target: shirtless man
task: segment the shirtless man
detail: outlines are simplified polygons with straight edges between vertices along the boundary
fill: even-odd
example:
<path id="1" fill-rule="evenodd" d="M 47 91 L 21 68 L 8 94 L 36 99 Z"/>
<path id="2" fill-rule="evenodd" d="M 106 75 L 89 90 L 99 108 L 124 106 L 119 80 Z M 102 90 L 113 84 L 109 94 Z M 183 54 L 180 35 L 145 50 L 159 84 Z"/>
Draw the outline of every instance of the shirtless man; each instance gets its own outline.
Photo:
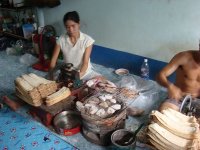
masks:
<path id="1" fill-rule="evenodd" d="M 171 99 L 172 104 L 176 104 L 177 103 L 185 96 L 189 94 L 194 98 L 199 97 L 200 95 L 200 51 L 190 50 L 188 51 L 180 52 L 174 56 L 167 66 L 162 69 L 158 75 L 157 78 L 158 83 L 168 89 L 168 98 Z M 169 76 L 176 71 L 176 79 L 175 83 L 171 83 L 167 78 Z M 172 108 L 170 104 L 170 101 L 166 101 L 160 106 L 160 110 L 166 109 L 168 107 Z"/>

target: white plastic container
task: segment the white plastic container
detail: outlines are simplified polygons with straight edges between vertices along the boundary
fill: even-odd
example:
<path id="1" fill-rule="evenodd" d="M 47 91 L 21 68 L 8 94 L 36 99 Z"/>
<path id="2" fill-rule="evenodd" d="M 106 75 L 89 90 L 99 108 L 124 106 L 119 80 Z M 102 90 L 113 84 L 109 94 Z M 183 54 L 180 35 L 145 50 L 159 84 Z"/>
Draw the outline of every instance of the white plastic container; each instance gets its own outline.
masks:
<path id="1" fill-rule="evenodd" d="M 13 0 L 13 6 L 16 7 L 20 7 L 24 6 L 24 0 Z"/>

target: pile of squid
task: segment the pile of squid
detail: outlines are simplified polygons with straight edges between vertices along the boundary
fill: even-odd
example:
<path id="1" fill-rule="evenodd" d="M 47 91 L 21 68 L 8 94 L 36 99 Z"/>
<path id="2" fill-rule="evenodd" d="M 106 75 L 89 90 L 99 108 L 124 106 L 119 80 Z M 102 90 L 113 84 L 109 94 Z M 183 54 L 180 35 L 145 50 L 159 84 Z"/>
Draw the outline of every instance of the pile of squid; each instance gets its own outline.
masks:
<path id="1" fill-rule="evenodd" d="M 118 102 L 113 95 L 109 94 L 101 94 L 103 95 L 89 97 L 84 103 L 77 101 L 76 104 L 77 109 L 83 113 L 93 117 L 105 118 L 109 117 L 117 111 L 121 109 L 122 109 L 122 107 L 121 103 Z"/>

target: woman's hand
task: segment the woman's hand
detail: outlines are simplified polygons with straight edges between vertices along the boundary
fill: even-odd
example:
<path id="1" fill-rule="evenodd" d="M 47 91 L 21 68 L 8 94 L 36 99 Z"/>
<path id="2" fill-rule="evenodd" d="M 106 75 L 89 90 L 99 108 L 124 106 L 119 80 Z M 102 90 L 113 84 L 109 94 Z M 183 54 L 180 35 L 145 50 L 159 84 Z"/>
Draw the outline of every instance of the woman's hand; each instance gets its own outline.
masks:
<path id="1" fill-rule="evenodd" d="M 83 78 L 84 72 L 79 72 L 79 76 L 81 80 L 82 76 Z"/>
<path id="2" fill-rule="evenodd" d="M 170 99 L 174 99 L 178 101 L 182 98 L 183 94 L 180 88 L 178 88 L 178 87 L 171 83 L 168 87 L 168 96 Z"/>

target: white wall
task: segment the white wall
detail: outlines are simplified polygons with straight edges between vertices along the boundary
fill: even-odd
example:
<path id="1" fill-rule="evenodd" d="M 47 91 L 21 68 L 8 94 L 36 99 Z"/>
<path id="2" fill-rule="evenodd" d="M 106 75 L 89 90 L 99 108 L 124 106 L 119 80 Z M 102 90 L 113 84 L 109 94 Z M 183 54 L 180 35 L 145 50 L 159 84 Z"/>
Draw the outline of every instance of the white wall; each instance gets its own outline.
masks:
<path id="1" fill-rule="evenodd" d="M 63 16 L 66 12 L 74 10 L 78 11 L 80 15 L 82 24 L 81 29 L 84 32 L 92 36 L 96 40 L 95 44 L 106 47 L 128 52 L 153 58 L 158 60 L 169 61 L 172 56 L 178 52 L 189 49 L 198 49 L 198 42 L 200 38 L 200 0 L 61 0 L 61 5 L 54 8 L 44 8 L 45 24 L 50 24 L 55 26 L 58 34 L 65 32 L 62 21 Z"/>

